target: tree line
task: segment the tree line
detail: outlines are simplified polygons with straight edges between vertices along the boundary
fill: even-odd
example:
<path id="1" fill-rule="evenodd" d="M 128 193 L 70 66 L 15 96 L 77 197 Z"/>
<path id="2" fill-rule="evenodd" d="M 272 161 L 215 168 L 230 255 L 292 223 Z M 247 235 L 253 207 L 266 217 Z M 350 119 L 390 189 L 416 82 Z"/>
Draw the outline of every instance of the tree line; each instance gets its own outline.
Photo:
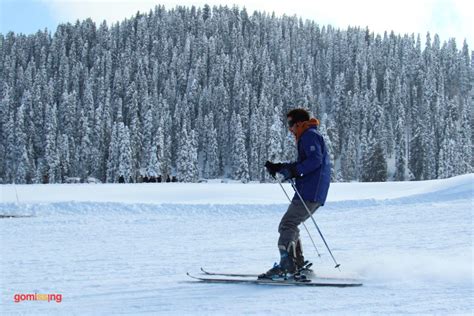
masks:
<path id="1" fill-rule="evenodd" d="M 333 181 L 371 181 L 436 179 L 472 172 L 472 137 L 471 110 L 473 102 L 474 60 L 466 42 L 459 49 L 454 38 L 442 43 L 438 36 L 411 34 L 375 34 L 366 28 L 350 27 L 343 30 L 290 16 L 279 17 L 262 12 L 248 13 L 245 8 L 205 7 L 178 7 L 168 10 L 161 6 L 109 26 L 104 22 L 98 26 L 90 19 L 59 25 L 54 33 L 46 30 L 29 35 L 10 33 L 0 35 L 0 178 L 3 183 L 61 183 L 72 177 L 84 180 L 92 176 L 104 182 L 136 182 L 142 179 L 174 178 L 187 182 L 223 177 L 246 181 L 271 181 L 263 168 L 265 160 L 288 161 L 295 158 L 295 143 L 287 129 L 285 113 L 296 106 L 306 108 L 322 122 L 318 129 L 325 138 L 333 166 Z"/>

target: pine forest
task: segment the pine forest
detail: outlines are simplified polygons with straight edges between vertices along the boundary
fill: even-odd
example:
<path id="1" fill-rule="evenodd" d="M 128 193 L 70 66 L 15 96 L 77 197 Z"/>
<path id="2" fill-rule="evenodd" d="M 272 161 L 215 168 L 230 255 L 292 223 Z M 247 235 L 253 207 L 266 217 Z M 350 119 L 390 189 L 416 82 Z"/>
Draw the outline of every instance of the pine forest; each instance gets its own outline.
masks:
<path id="1" fill-rule="evenodd" d="M 352 27 L 341 29 L 292 16 L 277 16 L 271 13 L 249 12 L 237 7 L 177 7 L 169 10 L 161 6 L 111 25 L 94 23 L 91 19 L 58 25 L 54 32 L 46 29 L 30 35 L 10 33 L 0 35 L 0 183 L 62 183 L 77 179 L 82 182 L 92 178 L 102 182 L 180 181 L 191 182 L 220 178 L 248 181 L 272 181 L 263 166 L 266 160 L 285 162 L 295 159 L 295 142 L 286 125 L 286 113 L 292 108 L 306 108 L 320 121 L 319 132 L 324 136 L 331 159 L 333 181 L 401 181 L 443 178 L 473 172 L 471 111 L 474 97 L 474 55 L 466 42 L 458 43 L 453 39 L 441 42 L 436 34 L 396 34 L 388 30 L 383 34 L 376 34 L 367 28 Z"/>

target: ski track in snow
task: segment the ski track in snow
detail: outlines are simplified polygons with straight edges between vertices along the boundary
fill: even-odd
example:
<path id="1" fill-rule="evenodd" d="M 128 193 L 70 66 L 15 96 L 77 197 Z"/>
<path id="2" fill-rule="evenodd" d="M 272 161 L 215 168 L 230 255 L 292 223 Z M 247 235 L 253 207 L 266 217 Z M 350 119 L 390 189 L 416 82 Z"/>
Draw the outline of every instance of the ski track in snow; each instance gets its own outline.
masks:
<path id="1" fill-rule="evenodd" d="M 473 175 L 468 175 L 451 179 L 419 184 L 430 188 L 418 190 L 416 194 L 386 199 L 340 199 L 329 203 L 317 211 L 315 218 L 343 271 L 337 270 L 311 222 L 306 223 L 323 255 L 318 259 L 303 227 L 301 233 L 307 258 L 314 262 L 316 271 L 324 275 L 362 278 L 365 286 L 357 288 L 322 288 L 280 287 L 248 285 L 205 284 L 197 283 L 186 276 L 187 271 L 197 274 L 201 266 L 211 271 L 258 273 L 267 270 L 278 258 L 276 243 L 278 236 L 277 227 L 288 203 L 227 204 L 217 199 L 215 204 L 141 203 L 97 202 L 69 202 L 59 201 L 17 204 L 9 202 L 0 203 L 0 214 L 30 214 L 34 217 L 0 219 L 1 260 L 0 314 L 129 314 L 139 313 L 186 314 L 357 314 L 361 313 L 392 314 L 405 313 L 472 314 L 474 303 L 473 256 Z M 62 293 L 62 303 L 34 301 L 13 303 L 14 293 Z M 365 186 L 356 183 L 340 186 L 345 189 L 359 190 Z"/>

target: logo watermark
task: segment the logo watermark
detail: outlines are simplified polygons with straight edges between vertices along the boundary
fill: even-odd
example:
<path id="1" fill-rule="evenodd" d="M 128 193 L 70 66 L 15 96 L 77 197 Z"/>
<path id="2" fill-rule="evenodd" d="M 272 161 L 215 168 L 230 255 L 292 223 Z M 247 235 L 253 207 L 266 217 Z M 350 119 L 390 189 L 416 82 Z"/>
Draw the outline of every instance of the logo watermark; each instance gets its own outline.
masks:
<path id="1" fill-rule="evenodd" d="M 43 301 L 61 303 L 62 301 L 62 294 L 53 293 L 49 294 L 33 293 L 23 294 L 25 293 L 16 293 L 18 294 L 14 294 L 13 298 L 15 303 L 19 303 L 25 301 Z"/>

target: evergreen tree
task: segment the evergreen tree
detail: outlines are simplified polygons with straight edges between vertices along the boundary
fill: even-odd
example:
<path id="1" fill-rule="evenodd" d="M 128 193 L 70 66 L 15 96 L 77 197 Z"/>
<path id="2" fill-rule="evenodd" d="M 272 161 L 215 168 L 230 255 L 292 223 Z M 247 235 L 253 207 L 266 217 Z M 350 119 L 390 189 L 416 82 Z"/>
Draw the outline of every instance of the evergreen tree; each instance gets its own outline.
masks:
<path id="1" fill-rule="evenodd" d="M 112 130 L 111 139 L 109 150 L 107 166 L 107 182 L 111 183 L 119 181 L 118 174 L 119 155 L 120 151 L 119 144 L 120 137 L 119 128 L 119 123 L 114 123 Z"/>
<path id="2" fill-rule="evenodd" d="M 327 151 L 331 164 L 331 180 L 335 182 L 335 169 L 334 160 L 335 162 L 334 153 L 334 148 L 330 138 L 328 134 L 326 125 L 328 121 L 328 119 L 327 114 L 323 114 L 323 116 L 320 121 L 320 124 L 318 129 L 325 142 L 325 144 Z"/>
<path id="3" fill-rule="evenodd" d="M 249 136 L 249 171 L 250 179 L 255 181 L 256 180 L 260 180 L 261 169 L 259 152 L 260 144 L 260 120 L 261 122 L 260 112 L 256 106 L 255 106 L 252 111 L 250 118 L 249 129 L 250 127 Z"/>
<path id="4" fill-rule="evenodd" d="M 396 88 L 394 95 L 394 100 L 396 107 L 397 114 L 396 116 L 397 118 L 395 128 L 395 172 L 394 179 L 397 181 L 402 181 L 406 180 L 407 176 L 406 146 L 406 129 L 405 120 L 406 122 L 405 113 L 405 106 L 402 102 L 402 98 L 401 94 L 402 92 L 400 79 L 397 77 Z"/>
<path id="5" fill-rule="evenodd" d="M 166 173 L 162 165 L 165 161 L 165 138 L 163 133 L 163 129 L 160 124 L 160 126 L 157 130 L 154 143 L 156 147 L 156 151 L 157 161 L 156 165 L 157 167 L 156 171 L 158 176 L 162 176 L 163 177 Z"/>
<path id="6" fill-rule="evenodd" d="M 281 120 L 281 112 L 278 107 L 274 107 L 273 110 L 271 123 L 269 132 L 268 155 L 268 159 L 271 161 L 281 161 L 283 156 L 282 149 L 282 136 L 283 124 Z"/>
<path id="7" fill-rule="evenodd" d="M 89 120 L 86 114 L 82 113 L 81 116 L 80 125 L 82 134 L 80 139 L 80 143 L 78 152 L 79 170 L 79 174 L 82 181 L 86 181 L 88 177 L 92 174 L 92 153 L 91 130 Z"/>
<path id="8" fill-rule="evenodd" d="M 46 108 L 46 141 L 45 156 L 48 172 L 48 183 L 55 183 L 60 182 L 60 163 L 58 151 L 57 138 L 57 133 L 58 125 L 57 127 L 56 109 L 55 105 L 51 106 L 47 105 Z"/>
<path id="9" fill-rule="evenodd" d="M 157 153 L 158 149 L 157 142 L 159 141 L 155 140 L 149 152 L 149 156 L 148 161 L 146 172 L 146 176 L 152 178 L 158 178 L 158 177 L 161 173 L 161 168 Z"/>
<path id="10" fill-rule="evenodd" d="M 180 134 L 177 161 L 177 177 L 179 181 L 184 182 L 196 182 L 198 178 L 197 161 L 197 154 L 196 147 L 192 147 L 196 144 L 196 138 L 194 133 L 191 129 L 190 133 L 187 128 L 186 121 L 183 121 L 183 127 Z"/>
<path id="11" fill-rule="evenodd" d="M 459 119 L 458 130 L 457 134 L 459 138 L 459 153 L 460 159 L 457 174 L 464 174 L 473 172 L 474 158 L 472 152 L 472 133 L 471 116 L 472 118 L 471 108 L 468 101 L 460 101 L 460 114 Z M 474 92 L 473 94 L 470 100 L 474 100 Z M 474 91 L 474 84 L 471 90 Z"/>
<path id="12" fill-rule="evenodd" d="M 203 176 L 206 178 L 214 178 L 218 176 L 218 171 L 217 166 L 219 165 L 218 158 L 218 153 L 217 132 L 214 126 L 214 118 L 212 113 L 209 113 L 205 118 L 204 123 L 207 128 L 207 132 L 205 135 L 205 146 L 204 165 L 204 169 Z"/>
<path id="13" fill-rule="evenodd" d="M 15 156 L 17 157 L 16 168 L 14 183 L 23 184 L 28 182 L 28 177 L 30 170 L 27 148 L 27 142 L 24 121 L 24 112 L 25 106 L 23 103 L 18 110 L 17 116 L 16 137 L 16 151 Z"/>
<path id="14" fill-rule="evenodd" d="M 385 159 L 384 152 L 382 146 L 380 142 L 376 142 L 369 145 L 368 155 L 364 161 L 364 171 L 361 180 L 365 182 L 385 182 L 387 179 L 387 164 Z"/>
<path id="15" fill-rule="evenodd" d="M 238 179 L 245 183 L 249 181 L 249 175 L 247 154 L 245 146 L 245 136 L 243 132 L 241 120 L 238 113 L 235 118 L 236 123 L 235 127 L 234 142 L 233 148 L 234 176 L 235 179 Z"/>
<path id="16" fill-rule="evenodd" d="M 106 23 L 97 26 L 90 19 L 73 25 L 59 25 L 55 33 L 39 32 L 28 37 L 12 33 L 0 38 L 0 181 L 5 183 L 18 182 L 60 182 L 69 177 L 95 177 L 107 182 L 135 181 L 138 173 L 156 169 L 153 146 L 164 180 L 182 167 L 182 146 L 192 146 L 187 154 L 191 164 L 185 176 L 193 181 L 199 177 L 236 177 L 234 146 L 243 146 L 236 134 L 236 116 L 240 117 L 244 150 L 248 160 L 248 173 L 251 180 L 271 181 L 263 165 L 266 160 L 294 160 L 296 151 L 294 140 L 282 122 L 282 115 L 292 108 L 305 107 L 323 119 L 334 162 L 333 180 L 361 180 L 376 171 L 383 173 L 385 163 L 389 163 L 390 180 L 431 179 L 472 172 L 472 128 L 470 120 L 473 97 L 474 59 L 467 43 L 458 45 L 454 39 L 441 43 L 437 35 L 427 34 L 424 47 L 419 35 L 405 36 L 387 32 L 382 36 L 360 28 L 336 29 L 330 26 L 320 28 L 313 23 L 304 23 L 293 17 L 257 13 L 249 16 L 245 9 L 206 6 L 202 9 L 184 7 L 167 11 L 162 7 L 108 27 Z M 187 126 L 187 143 L 181 140 L 183 125 Z M 121 144 L 128 131 L 129 146 Z"/>
<path id="17" fill-rule="evenodd" d="M 63 182 L 69 173 L 70 166 L 69 145 L 69 140 L 67 135 L 63 134 L 58 137 L 58 142 L 62 145 L 58 148 L 59 154 L 59 160 L 60 178 Z"/>
<path id="18" fill-rule="evenodd" d="M 118 125 L 118 151 L 119 149 L 118 158 L 118 164 L 117 177 L 119 178 L 119 182 L 122 181 L 126 183 L 133 182 L 132 173 L 133 169 L 132 162 L 132 152 L 130 136 L 130 132 L 127 126 L 126 126 L 121 121 Z"/>

